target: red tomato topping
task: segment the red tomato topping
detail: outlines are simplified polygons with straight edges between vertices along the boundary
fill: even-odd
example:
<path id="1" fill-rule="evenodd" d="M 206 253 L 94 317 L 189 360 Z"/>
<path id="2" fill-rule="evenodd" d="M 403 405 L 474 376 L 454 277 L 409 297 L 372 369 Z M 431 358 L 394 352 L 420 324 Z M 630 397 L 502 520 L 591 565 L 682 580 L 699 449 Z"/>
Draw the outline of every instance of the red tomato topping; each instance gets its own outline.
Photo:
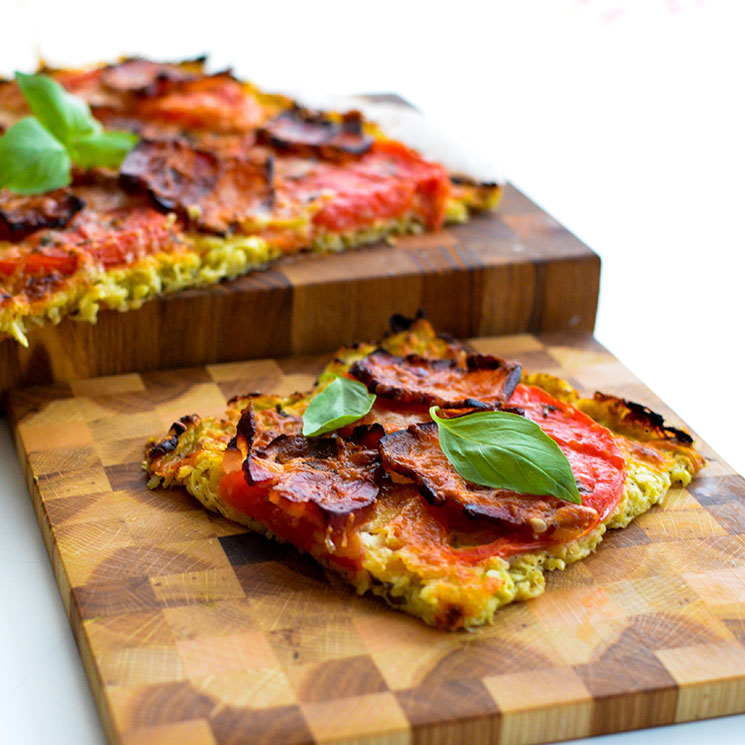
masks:
<path id="1" fill-rule="evenodd" d="M 83 212 L 74 227 L 66 231 L 53 231 L 55 245 L 44 245 L 37 241 L 30 245 L 5 249 L 0 258 L 0 276 L 11 276 L 17 272 L 20 277 L 35 278 L 34 287 L 40 292 L 50 284 L 47 280 L 70 276 L 78 270 L 86 254 L 91 256 L 97 264 L 106 269 L 133 264 L 140 259 L 171 247 L 174 242 L 172 219 L 148 207 L 135 207 L 102 212 Z M 24 284 L 27 292 L 32 287 Z M 38 285 L 43 278 L 44 284 Z"/>
<path id="2" fill-rule="evenodd" d="M 268 494 L 268 489 L 248 485 L 241 469 L 239 469 L 225 475 L 221 480 L 219 489 L 221 499 L 238 511 L 247 514 L 251 514 L 252 510 L 265 501 Z"/>
<path id="3" fill-rule="evenodd" d="M 7 249 L 0 258 L 0 275 L 10 276 L 20 269 L 20 274 L 27 277 L 50 276 L 68 276 L 74 273 L 78 267 L 80 258 L 75 252 L 64 247 L 48 246 L 37 246 L 30 250 L 22 251 L 15 249 Z"/>
<path id="4" fill-rule="evenodd" d="M 575 540 L 594 529 L 613 511 L 620 501 L 626 476 L 626 462 L 616 441 L 611 432 L 574 407 L 558 401 L 541 389 L 520 384 L 508 403 L 523 409 L 527 417 L 537 423 L 558 445 L 569 461 L 578 484 L 584 506 L 593 508 L 597 513 L 596 520 L 581 533 L 559 543 Z M 556 545 L 556 542 L 525 534 L 514 533 L 497 536 L 493 541 L 484 540 L 477 545 L 456 549 L 453 555 L 468 563 L 476 563 L 489 556 L 509 556 Z"/>
<path id="5" fill-rule="evenodd" d="M 76 233 L 71 236 L 71 243 L 77 244 L 80 249 L 90 255 L 106 269 L 124 265 L 131 265 L 139 259 L 166 249 L 174 242 L 172 219 L 148 207 L 137 207 L 96 214 L 86 213 Z"/>
<path id="6" fill-rule="evenodd" d="M 19 263 L 18 252 L 13 255 L 12 256 L 9 249 L 6 253 L 0 254 L 0 275 L 9 276 L 14 272 Z"/>
<path id="7" fill-rule="evenodd" d="M 542 390 L 519 384 L 509 403 L 524 409 L 528 417 L 537 423 L 556 441 L 569 460 L 582 492 L 583 504 L 596 510 L 598 516 L 582 531 L 557 542 L 525 531 L 515 530 L 467 518 L 459 511 L 427 504 L 421 496 L 413 497 L 411 486 L 407 492 L 400 488 L 403 501 L 400 509 L 388 526 L 401 541 L 427 565 L 446 564 L 457 572 L 459 567 L 467 568 L 494 556 L 505 557 L 548 548 L 575 540 L 596 528 L 616 507 L 622 495 L 626 472 L 626 463 L 612 434 L 577 409 L 554 399 Z"/>
<path id="8" fill-rule="evenodd" d="M 50 247 L 41 247 L 26 255 L 24 265 L 24 274 L 28 275 L 47 274 L 57 273 L 66 276 L 71 275 L 77 268 L 80 258 L 74 253 L 64 248 Z"/>
<path id="9" fill-rule="evenodd" d="M 299 515 L 290 515 L 279 506 L 269 501 L 269 489 L 248 485 L 241 469 L 223 476 L 220 483 L 220 497 L 224 502 L 243 514 L 249 515 L 271 529 L 275 534 L 291 543 L 300 550 L 309 551 L 314 545 L 313 534 L 322 524 L 318 516 L 312 520 L 312 508 Z M 304 505 L 309 508 L 314 505 Z"/>
<path id="10" fill-rule="evenodd" d="M 540 388 L 519 384 L 509 401 L 510 406 L 517 406 L 525 410 L 526 416 L 539 425 L 558 445 L 569 461 L 581 492 L 583 504 L 596 510 L 601 521 L 606 518 L 615 507 L 620 499 L 626 474 L 626 462 L 614 437 L 610 431 L 573 406 L 558 401 Z"/>
<path id="11" fill-rule="evenodd" d="M 259 103 L 241 83 L 227 75 L 220 74 L 178 84 L 174 91 L 161 96 L 143 99 L 135 108 L 135 114 L 144 118 L 154 118 L 173 123 L 185 128 L 206 128 L 213 131 L 228 132 L 246 132 L 262 123 L 265 113 Z"/>
<path id="12" fill-rule="evenodd" d="M 377 508 L 387 511 L 393 509 L 395 516 L 387 522 L 388 527 L 414 555 L 419 555 L 428 565 L 447 564 L 450 568 L 468 567 L 494 556 L 504 557 L 558 545 L 576 540 L 597 527 L 616 507 L 621 497 L 626 474 L 626 462 L 612 434 L 576 408 L 556 400 L 539 388 L 519 384 L 508 403 L 523 409 L 528 417 L 540 425 L 557 443 L 569 460 L 581 491 L 584 506 L 594 509 L 597 514 L 593 522 L 571 535 L 562 534 L 562 540 L 555 540 L 505 526 L 468 518 L 451 506 L 442 507 L 429 505 L 412 485 L 392 483 L 385 487 L 378 498 Z M 221 497 L 237 510 L 262 522 L 278 535 L 301 549 L 319 553 L 318 532 L 325 523 L 317 510 L 308 509 L 300 513 L 284 500 L 271 500 L 268 489 L 248 485 L 241 469 L 225 475 L 220 484 Z M 343 552 L 343 561 L 350 567 L 362 559 L 351 552 Z"/>
<path id="13" fill-rule="evenodd" d="M 376 141 L 370 151 L 358 160 L 342 163 L 320 162 L 306 175 L 294 181 L 288 179 L 282 187 L 289 197 L 305 201 L 331 193 L 335 197 L 315 213 L 313 221 L 317 228 L 343 232 L 372 225 L 378 220 L 388 220 L 415 214 L 430 228 L 440 227 L 444 220 L 447 199 L 450 193 L 450 180 L 447 172 L 442 166 L 425 161 L 417 152 L 396 141 Z"/>

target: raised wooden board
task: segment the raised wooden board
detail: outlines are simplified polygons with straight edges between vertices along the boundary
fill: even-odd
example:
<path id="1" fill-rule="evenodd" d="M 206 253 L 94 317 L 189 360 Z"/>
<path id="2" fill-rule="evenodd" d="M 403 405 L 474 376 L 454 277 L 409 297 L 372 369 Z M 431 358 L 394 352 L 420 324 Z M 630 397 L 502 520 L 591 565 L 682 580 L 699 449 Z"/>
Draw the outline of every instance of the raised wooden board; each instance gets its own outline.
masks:
<path id="1" fill-rule="evenodd" d="M 370 597 L 361 597 L 289 547 L 276 545 L 208 512 L 181 491 L 148 490 L 140 463 L 146 437 L 164 433 L 172 420 L 185 413 L 219 414 L 229 396 L 248 390 L 289 391 L 308 387 L 325 360 L 306 358 L 217 365 L 183 371 L 127 375 L 14 392 L 9 409 L 20 456 L 61 591 L 108 737 L 120 745 L 204 745 L 329 743 L 516 745 L 645 727 L 745 711 L 745 481 L 702 444 L 710 464 L 689 487 L 672 489 L 664 508 L 655 508 L 622 531 L 612 531 L 592 558 L 549 576 L 547 592 L 538 599 L 500 610 L 497 625 L 471 633 L 438 632 Z M 599 388 L 647 403 L 677 421 L 662 403 L 589 336 L 522 335 L 474 342 L 478 350 L 520 358 L 528 369 L 561 373 L 586 392 Z"/>
<path id="2" fill-rule="evenodd" d="M 497 213 L 473 218 L 471 223 L 423 235 L 398 238 L 395 245 L 381 244 L 342 254 L 303 256 L 217 287 L 188 291 L 148 302 L 139 310 L 126 312 L 102 311 L 96 326 L 67 319 L 57 326 L 48 326 L 30 333 L 28 350 L 12 340 L 0 341 L 0 407 L 4 392 L 12 388 L 128 372 L 153 370 L 262 357 L 331 351 L 351 339 L 374 338 L 394 312 L 412 315 L 421 307 L 437 326 L 461 338 L 523 332 L 572 330 L 593 331 L 597 306 L 600 260 L 594 253 L 516 189 L 508 185 Z"/>

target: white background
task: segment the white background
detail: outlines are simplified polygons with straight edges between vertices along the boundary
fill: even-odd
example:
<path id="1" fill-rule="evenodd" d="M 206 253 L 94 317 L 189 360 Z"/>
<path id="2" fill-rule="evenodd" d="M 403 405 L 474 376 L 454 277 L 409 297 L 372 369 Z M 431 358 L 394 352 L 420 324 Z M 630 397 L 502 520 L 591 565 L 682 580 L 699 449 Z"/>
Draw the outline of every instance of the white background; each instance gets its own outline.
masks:
<path id="1" fill-rule="evenodd" d="M 745 441 L 741 412 L 745 332 L 744 270 L 745 136 L 745 13 L 739 0 L 533 0 L 506 2 L 281 2 L 102 2 L 1 0 L 0 73 L 34 69 L 40 56 L 52 64 L 76 64 L 136 53 L 168 60 L 210 52 L 213 67 L 232 65 L 239 74 L 274 90 L 316 90 L 342 93 L 396 91 L 415 103 L 427 116 L 502 169 L 509 179 L 593 248 L 604 261 L 596 336 L 740 472 L 745 472 Z M 0 676 L 0 742 L 100 744 L 103 738 L 4 423 L 0 422 L 0 497 L 6 519 L 0 525 L 0 653 L 4 662 Z M 598 739 L 597 743 L 692 743 L 708 736 L 720 745 L 739 744 L 745 717 Z"/>

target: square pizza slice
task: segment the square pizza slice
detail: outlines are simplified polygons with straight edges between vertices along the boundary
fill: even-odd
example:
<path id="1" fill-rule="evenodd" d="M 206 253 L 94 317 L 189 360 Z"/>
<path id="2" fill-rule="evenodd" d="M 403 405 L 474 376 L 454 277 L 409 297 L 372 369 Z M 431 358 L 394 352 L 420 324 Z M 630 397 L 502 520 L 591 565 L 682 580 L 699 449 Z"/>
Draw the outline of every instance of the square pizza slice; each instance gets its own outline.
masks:
<path id="1" fill-rule="evenodd" d="M 42 193 L 16 193 L 3 186 L 9 152 L 0 156 L 0 334 L 27 344 L 26 333 L 38 325 L 58 322 L 65 316 L 94 322 L 99 308 L 124 310 L 139 307 L 146 299 L 185 288 L 205 286 L 263 268 L 278 258 L 303 251 L 340 251 L 407 233 L 435 230 L 446 223 L 465 222 L 471 213 L 493 209 L 502 193 L 499 182 L 476 182 L 455 174 L 385 132 L 358 111 L 310 111 L 285 96 L 268 94 L 226 72 L 209 73 L 201 59 L 168 65 L 143 59 L 126 59 L 115 64 L 81 69 L 43 69 L 44 77 L 59 83 L 58 96 L 74 95 L 77 109 L 91 112 L 96 128 L 134 134 L 139 140 L 118 167 L 73 167 L 70 185 Z M 32 113 L 17 81 L 0 80 L 0 138 Z"/>
<path id="2" fill-rule="evenodd" d="M 424 318 L 405 325 L 378 344 L 359 344 L 340 350 L 322 373 L 312 391 L 284 397 L 253 394 L 232 399 L 222 420 L 189 415 L 175 422 L 167 436 L 148 442 L 144 466 L 150 475 L 149 487 L 184 488 L 206 507 L 273 539 L 288 542 L 345 578 L 361 593 L 371 591 L 393 606 L 442 629 L 462 629 L 495 622 L 498 607 L 543 593 L 545 571 L 560 570 L 594 551 L 608 528 L 621 528 L 664 498 L 673 481 L 685 485 L 705 463 L 686 432 L 665 425 L 661 417 L 643 406 L 601 393 L 583 399 L 567 382 L 545 373 L 525 373 L 517 362 L 471 353 L 468 348 L 436 333 Z M 450 424 L 498 412 L 535 425 L 557 446 L 570 468 L 578 499 L 561 498 L 547 490 L 525 491 L 479 483 L 460 472 L 445 450 L 441 428 L 431 414 Z M 364 387 L 372 402 L 368 413 L 331 421 L 330 429 L 318 435 L 303 434 L 310 407 L 339 378 Z M 542 458 L 517 447 L 514 455 L 520 468 Z"/>

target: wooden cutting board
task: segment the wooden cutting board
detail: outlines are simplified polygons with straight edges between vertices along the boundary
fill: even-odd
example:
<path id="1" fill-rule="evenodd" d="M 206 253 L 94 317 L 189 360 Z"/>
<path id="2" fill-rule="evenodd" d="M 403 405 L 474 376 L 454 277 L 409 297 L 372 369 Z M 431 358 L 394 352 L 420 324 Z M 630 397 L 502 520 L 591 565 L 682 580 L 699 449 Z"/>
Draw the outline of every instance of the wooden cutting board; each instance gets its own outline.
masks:
<path id="1" fill-rule="evenodd" d="M 436 326 L 461 338 L 523 332 L 573 330 L 593 331 L 599 287 L 600 261 L 598 256 L 511 185 L 507 186 L 498 212 L 432 233 L 398 238 L 394 245 L 383 243 L 346 253 L 297 257 L 232 282 L 152 300 L 135 312 L 101 311 L 96 325 L 68 320 L 31 332 L 27 350 L 13 340 L 0 341 L 0 408 L 4 392 L 19 387 L 135 371 L 145 371 L 261 357 L 331 351 L 352 339 L 374 338 L 395 312 L 412 316 L 422 307 Z"/>
<path id="2" fill-rule="evenodd" d="M 285 392 L 307 388 L 326 360 L 306 357 L 208 366 L 179 371 L 124 375 L 13 392 L 9 409 L 22 465 L 84 664 L 110 741 L 124 745 L 202 745 L 331 743 L 517 745 L 666 724 L 745 711 L 745 481 L 702 443 L 709 465 L 688 488 L 673 488 L 664 508 L 655 508 L 622 531 L 611 531 L 595 556 L 549 576 L 544 596 L 502 609 L 494 626 L 469 633 L 438 632 L 370 597 L 361 597 L 291 548 L 274 544 L 208 512 L 181 491 L 149 490 L 140 464 L 146 437 L 163 434 L 174 418 L 191 411 L 218 415 L 231 395 L 254 390 Z M 553 334 L 475 340 L 476 349 L 520 359 L 528 369 L 561 373 L 586 393 L 598 388 L 644 402 L 679 424 L 663 403 L 588 335 Z"/>

